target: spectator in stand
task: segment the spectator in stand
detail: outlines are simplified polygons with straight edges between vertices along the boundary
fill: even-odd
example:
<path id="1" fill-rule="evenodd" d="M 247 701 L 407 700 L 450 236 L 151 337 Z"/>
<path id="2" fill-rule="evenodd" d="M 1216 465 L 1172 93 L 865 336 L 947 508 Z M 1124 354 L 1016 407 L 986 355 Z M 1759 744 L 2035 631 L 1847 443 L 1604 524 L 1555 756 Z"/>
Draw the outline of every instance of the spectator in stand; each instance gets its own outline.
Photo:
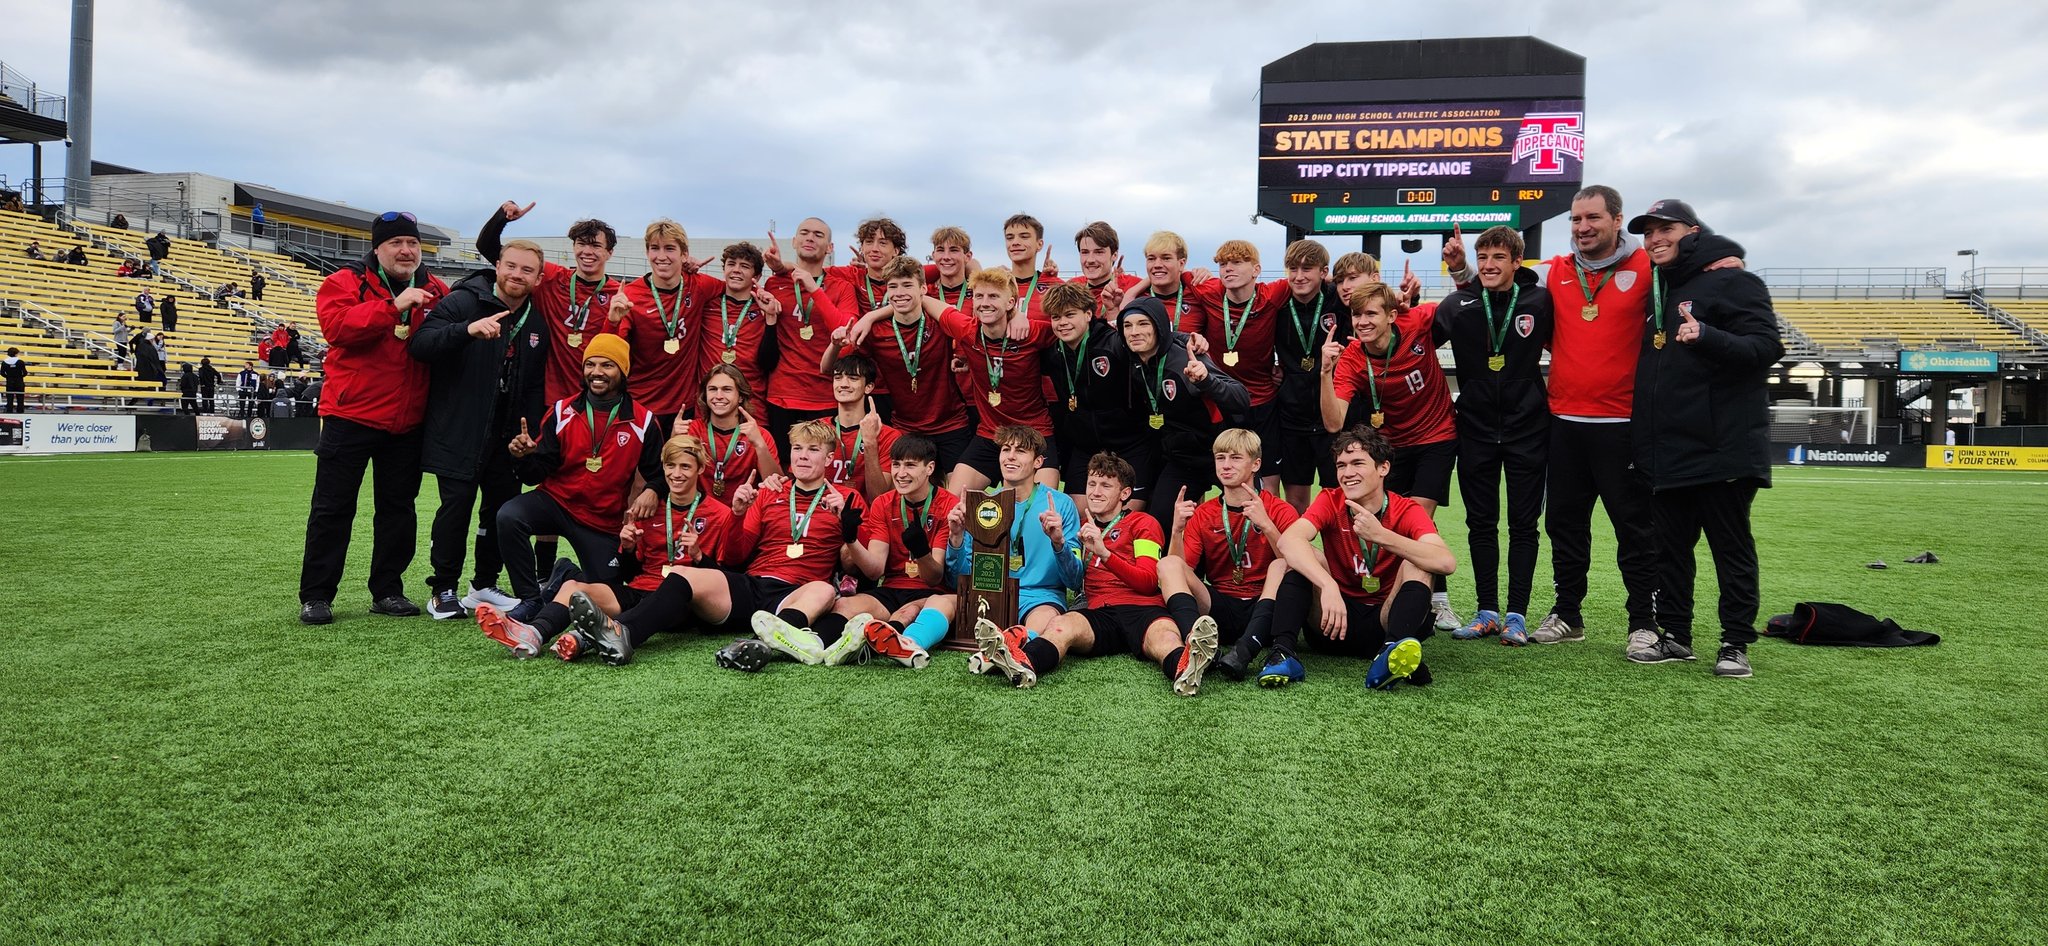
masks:
<path id="1" fill-rule="evenodd" d="M 25 385 L 28 363 L 21 358 L 21 350 L 17 347 L 10 347 L 5 358 L 0 360 L 0 378 L 4 378 L 5 392 L 4 411 L 11 413 L 25 413 Z"/>
<path id="2" fill-rule="evenodd" d="M 111 332 L 114 342 L 117 367 L 126 367 L 129 360 L 129 350 L 130 327 L 124 313 L 116 313 Z"/>
<path id="3" fill-rule="evenodd" d="M 38 241 L 33 240 L 28 243 L 25 253 L 27 258 L 41 261 L 46 259 Z"/>
<path id="4" fill-rule="evenodd" d="M 133 352 L 134 370 L 138 380 L 161 383 L 163 379 L 163 371 L 161 362 L 156 353 L 157 350 L 148 330 L 136 331 L 130 340 L 130 346 Z"/>
<path id="5" fill-rule="evenodd" d="M 193 365 L 189 363 L 182 363 L 182 370 L 178 381 L 180 396 L 178 414 L 198 414 L 198 378 Z"/>
<path id="6" fill-rule="evenodd" d="M 267 219 L 264 209 L 260 201 L 253 203 L 251 215 L 252 233 L 257 236 L 262 236 Z"/>
<path id="7" fill-rule="evenodd" d="M 229 298 L 238 298 L 244 295 L 236 284 L 230 282 L 222 285 L 216 292 L 216 301 L 223 305 Z"/>
<path id="8" fill-rule="evenodd" d="M 124 259 L 117 268 L 115 275 L 118 278 L 127 278 L 136 274 L 136 265 L 134 260 L 130 259 Z"/>
<path id="9" fill-rule="evenodd" d="M 246 361 L 244 367 L 237 375 L 236 384 L 237 401 L 236 416 L 245 419 L 255 415 L 255 401 L 259 385 L 259 376 L 254 362 Z"/>
<path id="10" fill-rule="evenodd" d="M 303 368 L 307 366 L 308 362 L 303 342 L 298 324 L 294 321 L 286 324 L 287 340 L 287 359 L 292 365 Z"/>
<path id="11" fill-rule="evenodd" d="M 324 382 L 322 378 L 315 376 L 307 387 L 303 397 L 305 412 L 302 416 L 313 417 L 317 416 L 321 394 Z"/>
<path id="12" fill-rule="evenodd" d="M 85 247 L 81 244 L 76 246 L 64 257 L 64 263 L 81 266 L 88 265 L 88 257 Z"/>
<path id="13" fill-rule="evenodd" d="M 152 276 L 160 275 L 160 262 L 169 256 L 171 246 L 170 240 L 164 232 L 160 231 L 155 235 L 145 242 L 150 261 L 147 268 Z"/>
<path id="14" fill-rule="evenodd" d="M 281 324 L 274 328 L 268 340 L 268 350 L 267 365 L 273 368 L 283 368 L 288 366 L 290 358 L 290 337 L 286 327 Z"/>
<path id="15" fill-rule="evenodd" d="M 15 191 L 0 192 L 0 210 L 16 213 L 21 213 L 25 212 L 20 193 Z"/>
<path id="16" fill-rule="evenodd" d="M 263 294 L 267 281 L 260 270 L 253 269 L 249 278 L 249 296 L 253 301 L 262 302 Z"/>
<path id="17" fill-rule="evenodd" d="M 198 370 L 200 405 L 201 413 L 211 415 L 216 413 L 216 392 L 221 379 L 221 373 L 210 363 L 210 357 L 202 357 Z"/>
<path id="18" fill-rule="evenodd" d="M 115 229 L 121 230 L 125 230 L 129 229 L 129 221 L 124 214 L 116 213 L 110 222 L 110 226 Z"/>
<path id="19" fill-rule="evenodd" d="M 175 332 L 178 314 L 175 297 L 167 292 L 161 303 L 162 324 L 164 332 Z"/>
<path id="20" fill-rule="evenodd" d="M 301 373 L 295 380 L 292 387 L 292 394 L 294 402 L 293 417 L 306 417 L 313 416 L 313 400 L 317 395 L 316 382 L 309 373 Z"/>
<path id="21" fill-rule="evenodd" d="M 155 300 L 150 290 L 146 288 L 134 298 L 133 304 L 141 323 L 152 323 L 155 310 Z"/>

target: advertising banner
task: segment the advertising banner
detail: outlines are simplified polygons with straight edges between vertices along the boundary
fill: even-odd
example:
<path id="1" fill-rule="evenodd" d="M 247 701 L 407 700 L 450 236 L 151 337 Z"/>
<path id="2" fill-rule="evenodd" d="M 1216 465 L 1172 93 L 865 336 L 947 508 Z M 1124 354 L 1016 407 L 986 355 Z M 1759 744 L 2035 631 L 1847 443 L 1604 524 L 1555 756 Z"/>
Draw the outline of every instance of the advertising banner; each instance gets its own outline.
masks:
<path id="1" fill-rule="evenodd" d="M 1985 351 L 1903 350 L 1899 354 L 1899 370 L 1903 373 L 1995 373 L 1999 371 L 1998 352 Z"/>
<path id="2" fill-rule="evenodd" d="M 1926 446 L 1925 451 L 1925 466 L 1932 469 L 2048 470 L 2048 448 L 2034 447 L 1952 446 Z"/>
<path id="3" fill-rule="evenodd" d="M 20 414 L 0 416 L 0 454 L 35 454 L 129 452 L 135 450 L 136 432 L 135 417 L 131 415 Z"/>
<path id="4" fill-rule="evenodd" d="M 1778 443 L 1773 445 L 1778 464 L 1797 466 L 1886 466 L 1919 467 L 1924 463 L 1923 450 L 1917 446 L 1858 444 L 1800 444 Z"/>

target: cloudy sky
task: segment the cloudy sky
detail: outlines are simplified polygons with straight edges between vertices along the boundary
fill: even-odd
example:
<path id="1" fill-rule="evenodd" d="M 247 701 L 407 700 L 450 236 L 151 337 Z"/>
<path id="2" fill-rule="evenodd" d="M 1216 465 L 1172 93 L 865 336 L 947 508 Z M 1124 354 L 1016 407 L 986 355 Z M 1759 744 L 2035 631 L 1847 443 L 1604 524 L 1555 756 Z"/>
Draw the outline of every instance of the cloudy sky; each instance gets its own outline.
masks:
<path id="1" fill-rule="evenodd" d="M 1733 0 L 1710 5 L 1558 2 L 1424 4 L 1177 2 L 614 4 L 519 0 L 204 0 L 104 0 L 98 5 L 95 158 L 156 171 L 201 171 L 372 208 L 402 207 L 467 234 L 504 198 L 537 201 L 531 231 L 558 235 L 573 218 L 594 214 L 635 233 L 653 216 L 675 216 L 697 235 L 750 237 L 814 213 L 834 223 L 846 243 L 857 219 L 885 211 L 917 238 L 944 222 L 967 225 L 984 260 L 996 258 L 1001 218 L 1024 209 L 1046 221 L 1066 271 L 1077 270 L 1068 234 L 1092 218 L 1111 220 L 1132 247 L 1151 229 L 1175 228 L 1202 259 L 1223 239 L 1254 239 L 1276 264 L 1284 232 L 1272 222 L 1252 226 L 1259 68 L 1309 42 L 1531 34 L 1588 57 L 1588 180 L 1615 184 L 1635 209 L 1662 195 L 1690 198 L 1708 222 L 1749 246 L 1752 267 L 1956 266 L 1956 248 L 1980 248 L 1987 265 L 2048 264 L 2048 60 L 2028 38 L 2048 35 L 2048 8 L 2037 3 Z M 67 80 L 69 4 L 45 0 L 12 11 L 0 60 L 57 88 Z M 15 181 L 29 170 L 26 146 L 0 149 L 0 172 Z M 61 174 L 62 149 L 49 148 L 45 166 Z M 1550 227 L 1546 250 L 1562 249 L 1562 227 Z"/>

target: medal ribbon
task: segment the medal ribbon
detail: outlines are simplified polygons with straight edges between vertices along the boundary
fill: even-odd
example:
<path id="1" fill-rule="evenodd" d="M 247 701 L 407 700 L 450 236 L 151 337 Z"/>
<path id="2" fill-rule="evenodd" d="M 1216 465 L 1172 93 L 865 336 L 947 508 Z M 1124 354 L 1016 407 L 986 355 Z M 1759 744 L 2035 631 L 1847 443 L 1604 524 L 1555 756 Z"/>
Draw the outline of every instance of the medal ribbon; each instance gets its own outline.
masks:
<path id="1" fill-rule="evenodd" d="M 721 298 L 721 333 L 724 347 L 729 349 L 735 347 L 740 325 L 748 315 L 754 302 L 752 297 L 748 298 L 742 308 L 737 322 L 730 317 L 729 308 L 730 294 L 723 294 Z"/>
<path id="2" fill-rule="evenodd" d="M 673 512 L 677 507 L 671 498 L 668 504 L 670 513 L 664 520 L 668 558 L 670 563 L 675 562 L 680 550 L 676 544 L 673 526 L 674 517 Z M 685 529 L 691 529 L 694 521 L 694 514 L 703 497 L 701 491 L 692 501 L 684 514 Z"/>
<path id="3" fill-rule="evenodd" d="M 653 286 L 651 275 L 647 277 L 647 285 L 656 307 L 659 319 L 664 328 L 666 337 L 672 340 L 678 338 L 677 329 L 681 324 L 684 307 L 682 296 L 682 288 L 680 284 L 675 291 L 678 297 L 675 309 L 675 319 L 671 321 L 668 311 L 662 301 L 662 290 Z"/>
<path id="4" fill-rule="evenodd" d="M 1358 343 L 1366 364 L 1369 382 L 1368 386 L 1375 412 L 1382 412 L 1381 397 L 1377 387 L 1377 374 L 1373 367 L 1371 354 L 1365 347 L 1364 343 L 1361 339 Z M 1390 371 L 1391 359 L 1398 347 L 1400 341 L 1398 327 L 1392 327 L 1390 331 L 1388 347 L 1381 366 L 1381 371 Z"/>
<path id="5" fill-rule="evenodd" d="M 1302 347 L 1304 357 L 1315 358 L 1316 351 L 1312 346 L 1310 341 L 1311 333 L 1299 319 L 1297 304 L 1290 294 L 1289 303 L 1289 323 Z M 1308 324 L 1315 326 L 1319 331 L 1324 297 L 1320 292 L 1317 297 L 1315 309 Z"/>
<path id="6" fill-rule="evenodd" d="M 926 321 L 921 314 L 918 323 L 916 348 L 912 349 L 905 345 L 898 321 L 892 316 L 889 320 L 893 333 L 903 357 L 906 371 L 914 383 L 921 367 L 921 356 L 926 338 Z"/>
<path id="7" fill-rule="evenodd" d="M 589 402 L 586 397 L 585 404 L 586 422 L 589 429 L 591 440 L 590 457 L 595 458 L 601 457 L 602 441 L 597 435 L 597 426 L 594 419 L 594 413 Z M 616 419 L 619 409 L 623 404 L 623 398 L 613 405 L 609 412 L 605 428 L 607 432 Z"/>
<path id="8" fill-rule="evenodd" d="M 1513 287 L 1502 321 L 1496 326 L 1491 299 L 1491 293 L 1482 286 L 1478 291 L 1483 305 L 1492 343 L 1491 354 L 1497 355 L 1501 353 L 1507 331 L 1513 320 L 1513 314 L 1519 298 L 1519 281 Z"/>
<path id="9" fill-rule="evenodd" d="M 829 483 L 820 486 L 813 495 L 809 506 L 799 521 L 795 507 L 797 495 L 800 491 L 792 484 L 789 500 L 790 530 L 790 542 L 800 544 L 803 538 L 807 536 L 809 525 L 823 494 L 832 487 Z"/>

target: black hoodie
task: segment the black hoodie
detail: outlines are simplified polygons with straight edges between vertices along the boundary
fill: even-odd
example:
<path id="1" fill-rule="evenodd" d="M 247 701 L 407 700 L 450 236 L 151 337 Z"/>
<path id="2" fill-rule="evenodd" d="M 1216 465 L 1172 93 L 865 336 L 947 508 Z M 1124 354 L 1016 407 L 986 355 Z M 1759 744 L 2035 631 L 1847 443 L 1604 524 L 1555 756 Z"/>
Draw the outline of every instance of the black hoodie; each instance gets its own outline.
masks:
<path id="1" fill-rule="evenodd" d="M 1770 481 L 1768 370 L 1784 352 L 1767 288 L 1757 276 L 1743 269 L 1704 269 L 1718 259 L 1743 256 L 1742 247 L 1723 237 L 1705 231 L 1682 238 L 1674 261 L 1653 271 L 1662 288 L 1664 347 L 1655 347 L 1658 314 L 1653 295 L 1639 353 L 1632 419 L 1636 463 L 1656 491 L 1719 482 L 1740 481 L 1768 488 Z M 1701 324 L 1697 341 L 1680 343 L 1675 335 L 1687 316 Z"/>
<path id="2" fill-rule="evenodd" d="M 1552 306 L 1548 291 L 1530 267 L 1517 266 L 1514 279 L 1518 290 L 1491 292 L 1483 303 L 1477 280 L 1452 292 L 1436 307 L 1434 337 L 1449 340 L 1455 360 L 1459 392 L 1455 407 L 1459 440 L 1510 443 L 1547 437 L 1550 413 L 1540 360 L 1552 334 Z M 1504 360 L 1500 371 L 1491 369 L 1495 332 L 1502 334 L 1498 354 Z M 1489 301 L 1495 318 L 1506 323 L 1488 323 Z"/>
<path id="3" fill-rule="evenodd" d="M 486 449 L 505 450 L 523 416 L 537 435 L 545 409 L 543 382 L 550 337 L 535 307 L 507 305 L 495 295 L 495 270 L 482 269 L 459 281 L 434 308 L 408 343 L 408 353 L 430 369 L 421 458 L 422 471 L 474 481 L 481 471 Z M 509 309 L 511 313 L 500 320 L 501 336 L 495 339 L 476 339 L 467 334 L 470 323 Z M 519 324 L 522 311 L 528 313 L 524 325 Z"/>

